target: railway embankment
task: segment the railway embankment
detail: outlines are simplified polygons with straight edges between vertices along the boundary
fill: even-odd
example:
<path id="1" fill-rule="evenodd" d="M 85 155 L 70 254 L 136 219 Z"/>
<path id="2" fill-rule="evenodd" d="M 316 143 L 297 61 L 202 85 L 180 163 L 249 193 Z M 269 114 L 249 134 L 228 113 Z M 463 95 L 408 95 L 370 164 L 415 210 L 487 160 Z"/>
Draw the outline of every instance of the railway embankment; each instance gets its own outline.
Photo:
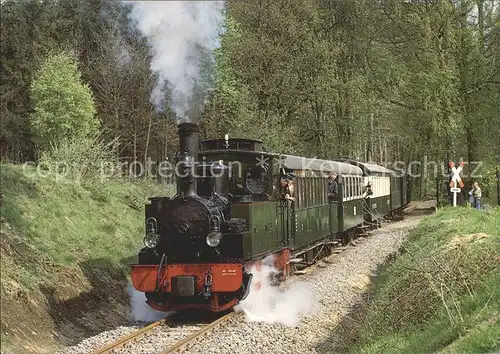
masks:
<path id="1" fill-rule="evenodd" d="M 452 353 L 487 353 L 500 351 L 500 271 L 500 208 L 483 211 L 460 208 L 446 208 L 438 210 L 437 214 L 426 218 L 412 231 L 398 254 L 382 267 L 362 302 L 345 318 L 333 336 L 338 337 L 340 332 L 344 339 L 336 348 L 336 352 L 377 353 L 429 353 L 433 352 Z"/>
<path id="2" fill-rule="evenodd" d="M 168 193 L 164 188 L 154 183 L 133 183 L 122 180 L 108 181 L 75 181 L 64 179 L 56 181 L 55 176 L 43 177 L 33 169 L 24 169 L 20 166 L 2 163 L 1 204 L 1 318 L 2 352 L 22 353 L 26 352 L 45 353 L 54 353 L 58 347 L 73 345 L 90 336 L 127 323 L 128 297 L 125 291 L 128 280 L 128 263 L 133 260 L 142 243 L 144 210 L 143 206 L 149 196 Z"/>

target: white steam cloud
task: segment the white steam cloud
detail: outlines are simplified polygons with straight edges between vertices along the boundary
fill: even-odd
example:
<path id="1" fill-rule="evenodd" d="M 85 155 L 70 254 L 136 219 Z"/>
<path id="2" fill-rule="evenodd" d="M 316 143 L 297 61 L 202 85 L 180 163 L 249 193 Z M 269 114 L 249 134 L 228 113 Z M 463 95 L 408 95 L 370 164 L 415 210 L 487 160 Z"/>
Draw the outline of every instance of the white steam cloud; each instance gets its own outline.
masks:
<path id="1" fill-rule="evenodd" d="M 254 266 L 249 270 L 253 275 L 250 292 L 247 298 L 234 308 L 237 311 L 244 311 L 247 321 L 251 321 L 271 323 L 280 323 L 287 326 L 294 327 L 298 325 L 302 316 L 313 313 L 317 308 L 318 305 L 312 289 L 309 284 L 302 282 L 295 282 L 287 289 L 283 291 L 277 286 L 273 285 L 270 278 L 273 274 L 277 274 L 278 270 L 272 266 L 274 258 L 272 256 L 265 259 L 260 271 Z"/>
<path id="2" fill-rule="evenodd" d="M 144 293 L 138 291 L 130 284 L 127 289 L 130 299 L 130 303 L 129 320 L 136 322 L 155 322 L 165 317 L 170 313 L 157 311 L 146 304 L 146 297 Z"/>
<path id="3" fill-rule="evenodd" d="M 151 96 L 151 101 L 158 107 L 163 107 L 166 89 L 172 93 L 172 107 L 180 120 L 184 121 L 187 114 L 192 121 L 198 120 L 207 92 L 211 88 L 213 81 L 213 70 L 214 66 L 213 51 L 218 45 L 218 37 L 222 28 L 224 1 L 134 1 L 126 3 L 132 4 L 131 18 L 137 21 L 136 25 L 143 35 L 147 37 L 153 52 L 153 58 L 151 64 L 151 71 L 159 73 L 159 80 Z"/>

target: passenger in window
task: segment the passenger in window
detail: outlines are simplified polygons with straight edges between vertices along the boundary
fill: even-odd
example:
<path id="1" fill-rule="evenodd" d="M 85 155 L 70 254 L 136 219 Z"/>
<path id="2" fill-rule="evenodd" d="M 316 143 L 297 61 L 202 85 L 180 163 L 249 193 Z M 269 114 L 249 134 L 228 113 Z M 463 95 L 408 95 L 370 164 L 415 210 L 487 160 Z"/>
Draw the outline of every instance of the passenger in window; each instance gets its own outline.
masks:
<path id="1" fill-rule="evenodd" d="M 288 194 L 286 195 L 285 196 L 286 199 L 294 202 L 295 200 L 296 202 L 296 198 L 294 197 L 295 187 L 294 183 L 295 181 L 293 177 L 292 176 L 288 183 Z"/>
<path id="2" fill-rule="evenodd" d="M 372 182 L 370 181 L 369 180 L 367 184 L 363 189 L 363 198 L 365 199 L 372 195 L 373 195 L 372 186 Z"/>
<path id="3" fill-rule="evenodd" d="M 279 192 L 281 197 L 284 198 L 285 194 L 284 194 L 286 191 L 288 187 L 288 180 L 284 177 L 286 176 L 282 176 L 280 177 Z"/>
<path id="4" fill-rule="evenodd" d="M 328 189 L 327 193 L 329 201 L 333 201 L 337 198 L 338 194 L 338 177 L 337 173 L 332 172 L 328 177 Z"/>
<path id="5" fill-rule="evenodd" d="M 280 184 L 281 192 L 280 190 L 281 197 L 282 199 L 287 200 L 293 202 L 296 200 L 294 196 L 294 191 L 295 189 L 294 182 L 295 177 L 291 174 L 287 174 L 283 176 L 282 176 L 280 180 Z"/>

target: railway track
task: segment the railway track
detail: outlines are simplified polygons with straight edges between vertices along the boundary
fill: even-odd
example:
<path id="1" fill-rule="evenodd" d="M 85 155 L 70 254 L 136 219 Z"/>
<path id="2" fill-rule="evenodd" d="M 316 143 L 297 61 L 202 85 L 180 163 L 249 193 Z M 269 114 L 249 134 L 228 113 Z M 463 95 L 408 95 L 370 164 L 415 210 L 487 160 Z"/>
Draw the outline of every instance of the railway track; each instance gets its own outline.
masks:
<path id="1" fill-rule="evenodd" d="M 174 326 L 175 321 L 168 320 L 173 317 L 170 316 L 150 324 L 149 325 L 120 338 L 113 342 L 93 352 L 93 354 L 128 353 L 138 352 L 142 353 L 146 352 L 141 347 L 141 342 L 150 337 L 155 337 L 154 332 L 160 332 L 164 337 L 160 343 L 163 343 L 163 349 L 159 345 L 155 345 L 155 352 L 162 354 L 174 353 L 180 350 L 185 346 L 195 341 L 203 335 L 220 325 L 239 314 L 235 312 L 230 312 L 206 324 L 187 324 L 185 329 L 181 322 L 178 326 Z M 170 336 L 171 340 L 165 346 L 165 335 Z"/>
<path id="2" fill-rule="evenodd" d="M 169 316 L 120 338 L 113 342 L 95 351 L 94 354 L 123 353 L 151 353 L 141 348 L 141 341 L 150 336 L 153 341 L 156 336 L 155 331 L 164 334 L 171 334 L 171 338 L 166 345 L 163 339 L 159 345 L 154 345 L 154 352 L 165 354 L 178 352 L 186 346 L 198 340 L 201 336 L 210 331 L 219 325 L 238 315 L 236 312 L 230 312 L 206 324 L 202 324 L 198 323 L 195 325 L 190 324 L 184 327 L 181 322 L 179 326 L 175 326 L 177 321 L 174 319 L 175 313 Z M 435 211 L 435 207 L 428 203 L 422 202 L 414 203 L 406 209 L 404 215 L 420 215 L 431 214 Z M 340 253 L 349 247 L 339 247 L 332 253 Z M 305 272 L 296 270 L 295 274 L 301 274 Z M 365 237 L 368 233 L 359 235 Z"/>

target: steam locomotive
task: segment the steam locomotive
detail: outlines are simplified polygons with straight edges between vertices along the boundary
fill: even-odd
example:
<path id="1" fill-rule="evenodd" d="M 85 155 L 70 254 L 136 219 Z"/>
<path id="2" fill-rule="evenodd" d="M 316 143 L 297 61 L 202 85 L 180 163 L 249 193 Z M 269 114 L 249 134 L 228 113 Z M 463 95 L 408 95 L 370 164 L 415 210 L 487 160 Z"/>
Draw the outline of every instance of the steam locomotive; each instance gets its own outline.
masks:
<path id="1" fill-rule="evenodd" d="M 334 247 L 348 243 L 356 228 L 367 222 L 374 222 L 403 209 L 410 201 L 409 176 L 381 166 L 353 161 L 329 161 L 265 152 L 260 140 L 240 139 L 218 139 L 199 142 L 199 127 L 191 122 L 178 125 L 180 149 L 177 155 L 177 193 L 175 197 L 152 197 L 146 207 L 144 248 L 140 250 L 137 264 L 132 265 L 131 278 L 135 289 L 145 293 L 148 305 L 161 312 L 194 308 L 218 312 L 231 308 L 247 297 L 252 283 L 251 266 L 259 267 L 266 256 L 273 255 L 274 265 L 285 277 L 290 275 L 293 263 L 311 264 L 321 257 L 329 254 Z M 291 172 L 295 175 L 295 202 L 284 200 L 279 193 L 280 178 Z M 338 194 L 333 200 L 327 196 L 327 182 L 325 175 L 333 172 L 338 174 Z M 369 181 L 373 191 L 368 198 L 362 192 Z"/>

